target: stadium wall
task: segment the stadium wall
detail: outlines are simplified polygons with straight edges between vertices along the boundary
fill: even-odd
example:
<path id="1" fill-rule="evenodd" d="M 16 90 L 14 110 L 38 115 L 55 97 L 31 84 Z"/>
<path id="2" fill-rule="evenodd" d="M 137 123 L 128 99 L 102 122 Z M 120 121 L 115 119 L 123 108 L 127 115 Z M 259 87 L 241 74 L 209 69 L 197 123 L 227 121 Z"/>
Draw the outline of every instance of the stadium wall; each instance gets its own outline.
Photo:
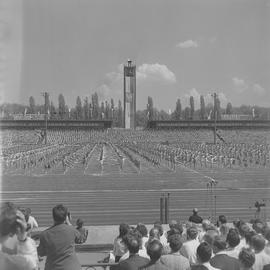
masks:
<path id="1" fill-rule="evenodd" d="M 48 120 L 47 123 L 47 128 L 50 129 L 66 129 L 64 128 L 89 129 L 110 128 L 112 127 L 112 120 L 100 120 L 90 121 L 70 120 Z M 46 122 L 43 120 L 0 120 L 0 128 L 3 129 L 9 128 L 20 129 L 44 129 L 46 126 Z"/>
<path id="2" fill-rule="evenodd" d="M 214 128 L 215 124 L 214 120 L 191 120 L 175 121 L 171 120 L 167 121 L 161 120 L 155 120 L 151 121 L 148 121 L 147 127 L 151 129 L 155 129 L 178 128 L 205 128 L 210 129 Z M 232 128 L 237 129 L 258 129 L 256 128 L 265 129 L 270 129 L 270 121 L 268 120 L 218 120 L 216 123 L 216 128 L 228 129 Z"/>

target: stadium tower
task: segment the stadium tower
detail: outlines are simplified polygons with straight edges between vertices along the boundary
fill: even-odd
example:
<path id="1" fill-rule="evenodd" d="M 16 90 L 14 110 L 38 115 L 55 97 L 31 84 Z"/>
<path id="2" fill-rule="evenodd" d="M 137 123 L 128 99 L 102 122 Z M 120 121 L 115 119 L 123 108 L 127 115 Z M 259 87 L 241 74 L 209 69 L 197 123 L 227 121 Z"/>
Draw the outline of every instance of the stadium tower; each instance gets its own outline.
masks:
<path id="1" fill-rule="evenodd" d="M 135 129 L 136 127 L 136 65 L 133 65 L 131 60 L 128 60 L 127 65 L 124 65 L 124 128 L 129 129 Z"/>

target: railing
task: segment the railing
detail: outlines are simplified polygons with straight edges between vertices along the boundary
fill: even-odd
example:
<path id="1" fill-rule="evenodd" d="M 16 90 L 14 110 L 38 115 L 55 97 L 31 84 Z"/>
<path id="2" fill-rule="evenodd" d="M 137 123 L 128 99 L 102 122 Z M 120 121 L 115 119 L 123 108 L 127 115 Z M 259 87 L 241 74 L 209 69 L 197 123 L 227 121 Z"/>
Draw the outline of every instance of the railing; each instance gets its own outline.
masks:
<path id="1" fill-rule="evenodd" d="M 118 264 L 116 263 L 97 263 L 95 264 L 82 264 L 81 266 L 83 270 L 95 269 L 99 268 L 103 268 L 104 270 L 107 269 L 115 267 L 115 269 Z"/>

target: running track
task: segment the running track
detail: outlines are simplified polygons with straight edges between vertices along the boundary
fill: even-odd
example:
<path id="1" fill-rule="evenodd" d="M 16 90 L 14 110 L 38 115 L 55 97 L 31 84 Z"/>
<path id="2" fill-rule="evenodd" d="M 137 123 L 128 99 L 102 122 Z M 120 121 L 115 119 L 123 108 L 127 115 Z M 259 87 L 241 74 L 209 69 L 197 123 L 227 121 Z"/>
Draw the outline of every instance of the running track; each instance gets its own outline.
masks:
<path id="1" fill-rule="evenodd" d="M 100 176 L 56 175 L 32 176 L 16 175 L 2 176 L 2 184 L 1 201 L 13 201 L 22 206 L 29 207 L 41 226 L 47 226 L 52 223 L 51 212 L 52 207 L 58 203 L 62 203 L 68 206 L 71 212 L 74 222 L 79 217 L 84 219 L 86 225 L 99 225 L 118 224 L 122 222 L 127 222 L 131 224 L 142 222 L 150 224 L 159 219 L 159 201 L 162 194 L 170 193 L 170 219 L 185 221 L 191 213 L 193 207 L 197 207 L 204 218 L 215 214 L 215 202 L 216 204 L 216 215 L 225 214 L 231 221 L 237 217 L 249 220 L 254 217 L 255 208 L 253 207 L 255 202 L 265 200 L 267 207 L 262 208 L 262 217 L 270 218 L 270 174 L 269 169 L 250 169 L 240 170 L 218 169 L 212 170 L 206 169 L 198 171 L 178 165 L 176 172 L 156 174 L 152 172 L 141 174 L 107 174 Z M 208 183 L 213 179 L 217 181 L 217 185 L 210 189 Z"/>

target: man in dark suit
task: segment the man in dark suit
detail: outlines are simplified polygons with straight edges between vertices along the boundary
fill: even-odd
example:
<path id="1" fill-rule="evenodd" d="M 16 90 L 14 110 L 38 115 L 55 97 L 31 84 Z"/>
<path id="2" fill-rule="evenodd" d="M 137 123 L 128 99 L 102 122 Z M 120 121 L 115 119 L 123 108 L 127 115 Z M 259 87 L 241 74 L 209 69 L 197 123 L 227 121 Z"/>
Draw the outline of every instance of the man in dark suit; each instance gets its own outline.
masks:
<path id="1" fill-rule="evenodd" d="M 213 252 L 215 255 L 215 256 L 211 258 L 210 263 L 212 266 L 218 268 L 222 270 L 239 270 L 240 268 L 240 264 L 238 260 L 237 259 L 230 256 L 229 256 L 223 252 L 226 248 L 226 243 L 220 236 L 216 236 L 214 239 L 213 244 Z"/>
<path id="2" fill-rule="evenodd" d="M 180 253 L 180 248 L 182 247 L 181 236 L 180 234 L 174 234 L 170 236 L 169 235 L 168 241 L 171 249 L 171 253 L 166 255 L 161 256 L 161 262 L 166 265 L 169 269 L 174 270 L 189 270 L 190 268 L 189 260 L 182 255 Z"/>
<path id="3" fill-rule="evenodd" d="M 126 235 L 124 240 L 127 247 L 129 251 L 129 258 L 125 260 L 120 262 L 118 268 L 120 270 L 137 270 L 141 267 L 144 266 L 149 263 L 149 259 L 142 257 L 138 254 L 141 244 L 141 237 L 140 237 L 135 233 L 130 232 Z"/>
<path id="4" fill-rule="evenodd" d="M 163 247 L 160 241 L 158 240 L 153 240 L 149 242 L 147 246 L 147 253 L 149 256 L 151 260 L 146 266 L 141 268 L 141 269 L 148 270 L 168 270 L 169 268 L 164 264 L 160 261 L 161 255 L 162 255 Z"/>
<path id="5" fill-rule="evenodd" d="M 42 232 L 40 236 L 40 243 L 38 248 L 38 252 L 39 256 L 47 256 L 45 267 L 45 270 L 80 270 L 81 266 L 78 260 L 77 256 L 75 252 L 75 242 L 80 236 L 78 231 L 72 226 L 66 224 L 67 215 L 68 211 L 66 207 L 60 204 L 53 208 L 52 212 L 54 221 L 54 225 L 48 229 Z"/>

